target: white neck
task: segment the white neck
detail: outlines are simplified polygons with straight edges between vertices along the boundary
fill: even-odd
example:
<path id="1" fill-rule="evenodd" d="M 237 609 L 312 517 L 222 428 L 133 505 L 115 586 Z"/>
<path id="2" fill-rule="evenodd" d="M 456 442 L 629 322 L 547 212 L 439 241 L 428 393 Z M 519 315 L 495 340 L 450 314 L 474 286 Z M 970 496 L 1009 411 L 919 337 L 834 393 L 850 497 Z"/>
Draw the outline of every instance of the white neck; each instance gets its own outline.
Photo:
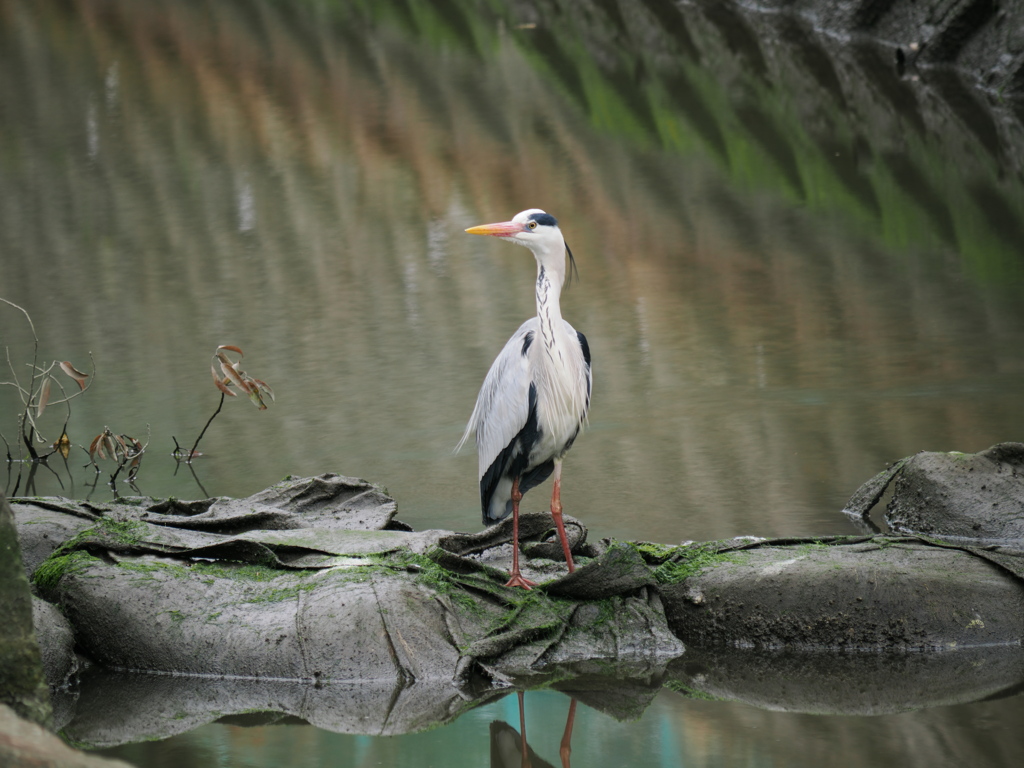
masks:
<path id="1" fill-rule="evenodd" d="M 538 275 L 536 285 L 536 301 L 537 313 L 540 323 L 541 339 L 546 349 L 552 352 L 564 333 L 560 307 L 560 298 L 563 274 L 564 270 L 548 269 L 542 264 L 538 263 Z"/>

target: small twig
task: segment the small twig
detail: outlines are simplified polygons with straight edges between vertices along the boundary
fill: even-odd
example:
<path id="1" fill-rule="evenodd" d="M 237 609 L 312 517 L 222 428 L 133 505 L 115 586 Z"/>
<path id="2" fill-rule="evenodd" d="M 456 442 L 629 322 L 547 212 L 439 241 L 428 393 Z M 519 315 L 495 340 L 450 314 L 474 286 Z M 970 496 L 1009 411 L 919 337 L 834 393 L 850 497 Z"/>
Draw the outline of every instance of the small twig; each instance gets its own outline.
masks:
<path id="1" fill-rule="evenodd" d="M 86 501 L 90 500 L 97 487 L 99 478 L 100 472 L 98 467 L 96 467 L 96 471 L 94 475 L 92 484 L 86 483 L 85 482 L 85 486 L 90 489 L 86 496 Z"/>
<path id="2" fill-rule="evenodd" d="M 118 490 L 117 486 L 113 478 L 117 476 L 115 471 L 115 475 L 111 477 L 110 481 L 107 484 L 109 488 L 112 492 L 114 496 L 114 501 L 120 501 L 122 497 Z"/>
<path id="3" fill-rule="evenodd" d="M 219 403 L 217 408 L 210 418 L 197 438 L 185 461 L 189 463 L 196 454 L 199 443 L 215 417 L 220 413 L 225 401 L 225 395 L 222 391 Z"/>
<path id="4" fill-rule="evenodd" d="M 61 453 L 60 454 L 63 462 L 67 473 L 69 478 L 72 496 L 74 491 L 74 477 L 71 471 L 70 467 L 68 463 L 68 457 Z M 64 487 L 62 481 L 61 483 L 62 490 Z"/>
<path id="5" fill-rule="evenodd" d="M 24 315 L 32 333 L 33 339 L 33 349 L 32 368 L 34 372 L 37 370 L 39 341 L 33 322 L 28 312 L 22 307 L 4 298 L 0 297 L 0 301 L 18 310 Z M 27 391 L 22 387 L 18 378 L 16 370 L 10 358 L 10 348 L 5 346 L 5 351 L 8 365 L 15 382 L 4 382 L 13 384 L 19 392 L 27 415 L 29 408 L 29 404 L 31 400 L 31 391 Z M 34 388 L 35 373 L 33 372 L 32 388 Z"/>
<path id="6" fill-rule="evenodd" d="M 35 475 L 38 469 L 38 463 L 34 462 L 30 463 L 25 486 L 25 492 L 27 496 L 39 495 L 35 493 Z"/>
<path id="7" fill-rule="evenodd" d="M 22 307 L 4 298 L 0 297 L 0 301 L 20 311 L 25 317 L 32 331 L 33 337 L 37 343 L 38 341 L 38 337 L 35 330 L 34 324 L 28 312 Z"/>
<path id="8" fill-rule="evenodd" d="M 117 465 L 108 482 L 111 488 L 114 488 L 116 484 L 116 479 L 120 472 L 124 466 L 124 460 L 122 459 Z"/>
<path id="9" fill-rule="evenodd" d="M 18 391 L 23 404 L 26 404 L 27 393 L 21 385 L 18 379 L 16 370 L 10 357 L 10 348 L 5 346 L 5 354 L 9 369 L 14 380 L 0 382 L 0 385 L 7 385 L 15 387 Z"/>
<path id="10" fill-rule="evenodd" d="M 110 482 L 114 483 L 121 470 L 128 466 L 127 483 L 138 493 L 138 489 L 134 484 L 146 446 L 141 445 L 137 440 L 126 435 L 121 435 L 121 457 L 116 470 L 111 477 Z"/>
<path id="11" fill-rule="evenodd" d="M 42 457 L 39 461 L 33 463 L 33 472 L 36 466 L 42 466 L 51 472 L 58 481 L 62 490 L 63 490 L 64 486 L 59 474 L 53 468 L 49 466 L 47 459 L 51 454 Z"/>
<path id="12" fill-rule="evenodd" d="M 71 414 L 70 400 L 84 393 L 91 385 L 96 373 L 95 361 L 90 351 L 91 375 L 82 374 L 68 362 L 53 361 L 43 368 L 39 363 L 39 339 L 33 322 L 29 313 L 21 306 L 4 298 L 0 297 L 1 302 L 21 312 L 29 326 L 33 339 L 33 353 L 31 363 L 26 364 L 32 371 L 28 389 L 23 386 L 11 358 L 9 345 L 4 347 L 7 365 L 14 381 L 0 381 L 0 386 L 12 386 L 17 390 L 23 405 L 23 410 L 18 419 L 18 427 L 21 438 L 26 444 L 33 459 L 39 458 L 29 444 L 31 439 L 38 439 L 43 443 L 48 442 L 38 428 L 36 421 L 42 414 L 44 408 L 48 405 L 67 404 L 69 419 Z M 54 368 L 59 366 L 63 372 L 77 381 L 80 390 L 69 395 L 60 382 L 53 374 Z M 54 401 L 48 401 L 51 382 L 56 384 L 61 392 L 61 398 Z M 32 414 L 35 406 L 36 413 Z"/>
<path id="13" fill-rule="evenodd" d="M 23 443 L 29 452 L 30 456 L 33 461 L 36 461 L 40 458 L 32 444 L 32 440 L 35 435 L 35 431 L 34 426 L 30 426 L 28 434 L 26 434 L 22 428 L 21 436 Z"/>
<path id="14" fill-rule="evenodd" d="M 188 466 L 193 478 L 197 484 L 200 489 L 202 493 L 205 497 L 209 498 L 209 494 L 199 479 L 196 473 L 193 465 L 189 462 Z"/>

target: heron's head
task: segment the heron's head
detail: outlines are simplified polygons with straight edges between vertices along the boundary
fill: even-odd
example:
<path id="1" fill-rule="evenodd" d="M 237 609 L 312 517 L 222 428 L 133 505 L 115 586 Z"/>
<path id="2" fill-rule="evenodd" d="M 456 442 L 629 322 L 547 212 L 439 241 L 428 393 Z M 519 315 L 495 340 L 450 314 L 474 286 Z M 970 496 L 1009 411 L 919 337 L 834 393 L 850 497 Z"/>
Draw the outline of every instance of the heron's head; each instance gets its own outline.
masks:
<path id="1" fill-rule="evenodd" d="M 494 236 L 516 244 L 528 247 L 533 253 L 540 265 L 549 269 L 555 269 L 564 276 L 565 255 L 568 255 L 573 268 L 575 263 L 555 218 L 541 209 L 534 208 L 520 212 L 509 221 L 476 226 L 466 229 L 466 233 Z"/>

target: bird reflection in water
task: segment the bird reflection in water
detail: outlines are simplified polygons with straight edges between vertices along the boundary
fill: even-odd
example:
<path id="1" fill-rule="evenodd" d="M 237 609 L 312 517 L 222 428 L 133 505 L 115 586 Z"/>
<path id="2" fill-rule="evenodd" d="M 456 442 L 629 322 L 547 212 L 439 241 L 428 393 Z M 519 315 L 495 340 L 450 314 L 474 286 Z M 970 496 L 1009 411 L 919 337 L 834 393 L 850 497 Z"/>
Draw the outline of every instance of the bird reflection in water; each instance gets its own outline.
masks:
<path id="1" fill-rule="evenodd" d="M 539 757 L 528 744 L 526 732 L 524 695 L 523 691 L 517 691 L 519 707 L 519 731 L 502 721 L 493 721 L 490 726 L 490 768 L 554 768 L 552 764 Z M 559 751 L 562 768 L 570 768 L 571 740 L 577 702 L 571 698 Z"/>

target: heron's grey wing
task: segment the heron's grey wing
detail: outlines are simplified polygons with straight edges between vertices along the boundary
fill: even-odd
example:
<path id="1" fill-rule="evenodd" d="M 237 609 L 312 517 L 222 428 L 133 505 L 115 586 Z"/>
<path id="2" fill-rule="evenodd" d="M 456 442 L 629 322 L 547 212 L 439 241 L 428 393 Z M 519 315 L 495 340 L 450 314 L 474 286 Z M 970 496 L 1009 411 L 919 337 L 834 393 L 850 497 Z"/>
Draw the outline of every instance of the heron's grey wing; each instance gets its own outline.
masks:
<path id="1" fill-rule="evenodd" d="M 584 365 L 584 373 L 586 389 L 586 399 L 584 409 L 585 412 L 589 410 L 590 401 L 592 392 L 593 378 L 590 347 L 585 335 L 581 332 L 577 331 L 566 321 L 567 330 L 570 336 L 575 336 L 579 344 L 583 359 Z"/>
<path id="2" fill-rule="evenodd" d="M 475 432 L 479 463 L 479 476 L 482 477 L 487 470 L 523 429 L 528 419 L 530 378 L 527 351 L 535 333 L 538 322 L 535 317 L 522 324 L 508 341 L 492 364 L 482 386 L 460 446 L 464 443 L 470 434 Z"/>

